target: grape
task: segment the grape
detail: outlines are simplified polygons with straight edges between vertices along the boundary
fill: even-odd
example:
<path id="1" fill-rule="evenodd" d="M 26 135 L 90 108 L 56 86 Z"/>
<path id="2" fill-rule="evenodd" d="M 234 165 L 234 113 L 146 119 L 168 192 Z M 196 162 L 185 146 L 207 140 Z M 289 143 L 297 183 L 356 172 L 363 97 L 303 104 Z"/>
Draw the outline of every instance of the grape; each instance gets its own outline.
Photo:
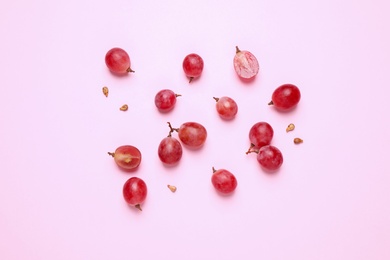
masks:
<path id="1" fill-rule="evenodd" d="M 197 54 L 193 53 L 186 56 L 183 61 L 183 69 L 186 76 L 190 78 L 189 82 L 190 82 L 195 78 L 199 77 L 201 74 L 203 70 L 204 64 L 203 59 Z"/>
<path id="2" fill-rule="evenodd" d="M 112 48 L 106 53 L 105 60 L 107 66 L 111 72 L 119 74 L 124 74 L 130 72 L 135 72 L 129 67 L 131 66 L 130 62 L 130 58 L 127 52 L 124 50 L 120 48 Z"/>
<path id="3" fill-rule="evenodd" d="M 140 165 L 142 157 L 140 152 L 139 149 L 131 145 L 125 145 L 117 148 L 114 153 L 108 152 L 108 154 L 115 158 L 114 159 L 114 160 L 119 167 L 125 170 L 131 170 L 135 169 Z"/>
<path id="4" fill-rule="evenodd" d="M 251 144 L 253 148 L 259 148 L 266 145 L 270 144 L 274 134 L 273 129 L 269 123 L 265 122 L 258 122 L 252 126 L 249 132 L 249 137 Z"/>
<path id="5" fill-rule="evenodd" d="M 251 52 L 247 51 L 241 51 L 236 45 L 236 53 L 233 60 L 234 68 L 238 76 L 244 79 L 250 79 L 254 77 L 258 74 L 259 70 L 259 64 L 256 58 Z"/>
<path id="6" fill-rule="evenodd" d="M 134 206 L 138 209 L 142 211 L 141 205 L 145 200 L 147 196 L 147 187 L 145 182 L 141 179 L 137 177 L 132 177 L 126 181 L 123 187 L 123 196 L 125 200 L 129 205 Z"/>
<path id="7" fill-rule="evenodd" d="M 159 111 L 163 112 L 167 112 L 173 109 L 176 103 L 176 98 L 181 95 L 177 94 L 176 94 L 171 90 L 167 89 L 163 89 L 158 92 L 155 97 L 155 104 Z"/>
<path id="8" fill-rule="evenodd" d="M 283 163 L 283 157 L 281 151 L 276 147 L 271 145 L 267 145 L 262 147 L 258 150 L 257 160 L 263 168 L 270 171 L 274 171 L 280 168 Z"/>
<path id="9" fill-rule="evenodd" d="M 187 122 L 182 124 L 178 130 L 178 131 L 179 138 L 182 142 L 184 144 L 191 148 L 195 149 L 199 148 L 205 143 L 207 136 L 207 132 L 204 126 L 198 123 L 194 122 Z"/>
<path id="10" fill-rule="evenodd" d="M 268 103 L 270 104 L 268 105 L 275 105 L 273 106 L 280 110 L 285 111 L 289 110 L 296 106 L 300 100 L 301 96 L 300 91 L 298 87 L 292 84 L 284 84 L 275 89 L 272 95 L 272 101 Z"/>
<path id="11" fill-rule="evenodd" d="M 231 193 L 236 189 L 237 185 L 237 180 L 233 174 L 229 171 L 224 169 L 215 170 L 213 166 L 213 174 L 211 178 L 211 181 L 215 189 L 219 192 L 226 195 Z"/>
<path id="12" fill-rule="evenodd" d="M 238 111 L 238 107 L 237 104 L 232 98 L 224 96 L 225 97 L 217 98 L 213 98 L 217 101 L 216 106 L 217 111 L 221 118 L 228 120 L 230 120 L 234 118 Z"/>
<path id="13" fill-rule="evenodd" d="M 165 164 L 171 166 L 177 164 L 180 160 L 182 156 L 182 147 L 179 141 L 175 138 L 171 136 L 171 134 L 174 130 L 171 126 L 171 125 L 168 121 L 168 124 L 171 130 L 170 131 L 167 137 L 164 138 L 160 143 L 158 149 L 158 155 L 161 161 Z"/>

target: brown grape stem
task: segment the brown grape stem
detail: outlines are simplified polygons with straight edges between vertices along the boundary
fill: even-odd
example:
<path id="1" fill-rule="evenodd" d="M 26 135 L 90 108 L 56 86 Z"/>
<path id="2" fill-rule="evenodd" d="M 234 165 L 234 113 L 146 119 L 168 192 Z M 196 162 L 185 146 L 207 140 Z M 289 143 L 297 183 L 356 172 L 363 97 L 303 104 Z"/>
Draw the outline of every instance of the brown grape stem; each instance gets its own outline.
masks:
<path id="1" fill-rule="evenodd" d="M 254 148 L 255 146 L 252 142 L 251 145 L 246 153 L 247 154 L 254 152 L 257 153 L 259 152 L 259 150 Z"/>
<path id="2" fill-rule="evenodd" d="M 194 78 L 195 77 L 190 77 L 189 82 L 190 84 Z"/>
<path id="3" fill-rule="evenodd" d="M 171 122 L 167 122 L 170 129 L 170 131 L 168 135 L 168 137 L 171 137 L 172 132 L 176 131 L 177 132 L 180 130 L 177 128 L 173 128 L 170 123 Z"/>
<path id="4" fill-rule="evenodd" d="M 140 210 L 141 212 L 142 210 L 142 209 L 140 205 L 141 204 L 136 204 L 135 207 L 136 208 Z"/>
<path id="5" fill-rule="evenodd" d="M 219 98 L 213 97 L 216 101 L 217 103 L 219 100 Z"/>
<path id="6" fill-rule="evenodd" d="M 176 98 L 177 97 L 183 96 L 180 94 L 175 94 Z"/>
<path id="7" fill-rule="evenodd" d="M 115 155 L 115 153 L 109 152 L 108 151 L 108 155 L 112 156 L 113 158 Z"/>
<path id="8" fill-rule="evenodd" d="M 236 53 L 242 52 L 241 51 L 238 47 L 237 45 L 236 48 Z"/>
<path id="9" fill-rule="evenodd" d="M 216 170 L 213 166 L 212 168 L 213 174 L 214 172 L 215 174 Z"/>
<path id="10" fill-rule="evenodd" d="M 269 105 L 273 105 L 274 104 L 273 101 L 271 101 L 267 104 Z"/>
<path id="11" fill-rule="evenodd" d="M 129 67 L 126 71 L 129 73 L 132 72 L 132 73 L 136 72 Z"/>

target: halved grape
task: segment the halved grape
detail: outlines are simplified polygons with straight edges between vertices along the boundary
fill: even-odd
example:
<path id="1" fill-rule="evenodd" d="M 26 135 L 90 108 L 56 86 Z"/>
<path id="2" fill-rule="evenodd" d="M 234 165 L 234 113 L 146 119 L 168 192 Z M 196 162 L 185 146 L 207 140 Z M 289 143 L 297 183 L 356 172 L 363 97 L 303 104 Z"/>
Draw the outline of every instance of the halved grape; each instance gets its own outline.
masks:
<path id="1" fill-rule="evenodd" d="M 254 55 L 250 52 L 248 51 L 244 51 L 240 50 L 236 45 L 236 53 L 233 60 L 234 68 L 238 76 L 244 79 L 250 79 L 254 77 L 258 74 L 259 70 L 259 65 L 258 61 Z"/>
<path id="2" fill-rule="evenodd" d="M 124 145 L 117 148 L 114 153 L 109 152 L 107 153 L 113 157 L 116 164 L 121 168 L 125 170 L 131 170 L 135 169 L 140 165 L 142 157 L 140 150 L 134 146 L 130 145 Z"/>

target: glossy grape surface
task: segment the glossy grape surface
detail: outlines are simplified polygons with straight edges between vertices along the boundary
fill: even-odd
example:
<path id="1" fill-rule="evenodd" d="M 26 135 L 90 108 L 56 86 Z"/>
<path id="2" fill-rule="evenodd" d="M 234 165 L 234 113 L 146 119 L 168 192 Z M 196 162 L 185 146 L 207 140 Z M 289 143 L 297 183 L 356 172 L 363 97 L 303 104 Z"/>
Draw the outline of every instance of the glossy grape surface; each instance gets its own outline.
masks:
<path id="1" fill-rule="evenodd" d="M 194 122 L 187 122 L 182 124 L 178 130 L 179 139 L 181 140 L 183 144 L 187 145 L 188 147 L 196 149 L 201 147 L 205 142 L 207 137 L 207 133 L 206 128 L 202 125 L 198 123 Z"/>
<path id="2" fill-rule="evenodd" d="M 134 146 L 130 145 L 125 145 L 117 148 L 114 153 L 110 153 L 110 151 L 108 154 L 114 157 L 114 160 L 119 167 L 126 170 L 132 170 L 136 168 L 140 165 L 142 157 L 140 150 Z"/>
<path id="3" fill-rule="evenodd" d="M 147 187 L 145 182 L 141 179 L 137 177 L 132 177 L 126 181 L 123 187 L 123 196 L 125 200 L 129 205 L 134 206 L 141 210 L 141 208 L 140 204 L 144 202 L 147 196 Z"/>
<path id="4" fill-rule="evenodd" d="M 230 120 L 234 118 L 236 115 L 238 111 L 238 106 L 237 104 L 232 98 L 224 96 L 225 97 L 217 98 L 213 98 L 217 101 L 216 105 L 216 109 L 220 117 L 226 120 Z"/>
<path id="5" fill-rule="evenodd" d="M 271 145 L 268 145 L 261 147 L 258 152 L 257 159 L 261 166 L 265 169 L 270 171 L 274 171 L 280 168 L 283 163 L 283 157 L 281 151 L 276 147 Z"/>
<path id="6" fill-rule="evenodd" d="M 154 99 L 155 105 L 159 111 L 163 112 L 167 112 L 172 110 L 174 107 L 176 103 L 176 99 L 177 95 L 171 90 L 167 89 L 162 89 L 164 90 L 160 90 L 155 96 L 155 101 Z"/>
<path id="7" fill-rule="evenodd" d="M 266 145 L 270 144 L 271 141 L 273 137 L 274 132 L 272 127 L 271 126 L 271 125 L 266 122 L 258 122 L 252 126 L 249 132 L 249 137 L 250 141 L 254 146 L 255 147 L 259 148 Z"/>
<path id="8" fill-rule="evenodd" d="M 272 101 L 268 104 L 273 106 L 280 110 L 289 110 L 295 107 L 299 102 L 301 98 L 301 94 L 299 88 L 296 86 L 292 84 L 284 84 L 275 89 L 272 95 Z"/>
<path id="9" fill-rule="evenodd" d="M 201 76 L 203 70 L 204 64 L 203 59 L 197 54 L 194 53 L 187 55 L 184 59 L 182 64 L 185 75 L 190 78 L 189 82 L 190 82 L 195 78 L 200 77 L 200 74 Z"/>
<path id="10" fill-rule="evenodd" d="M 229 194 L 233 192 L 236 189 L 237 185 L 237 180 L 235 176 L 229 171 L 225 169 L 220 169 L 215 171 L 213 168 L 214 173 L 211 178 L 211 180 L 212 184 L 217 191 L 223 194 Z"/>
<path id="11" fill-rule="evenodd" d="M 111 48 L 106 54 L 105 58 L 105 62 L 110 71 L 114 73 L 120 74 L 124 74 L 130 72 L 135 72 L 129 67 L 131 66 L 129 54 L 124 50 L 120 48 Z"/>
<path id="12" fill-rule="evenodd" d="M 168 136 L 161 141 L 158 148 L 158 155 L 161 161 L 166 164 L 169 165 L 173 165 L 177 164 L 180 160 L 182 156 L 182 147 L 180 143 L 176 138 L 169 136 Z"/>
<path id="13" fill-rule="evenodd" d="M 251 52 L 247 51 L 243 51 L 236 47 L 236 53 L 233 60 L 234 68 L 238 76 L 244 79 L 250 79 L 254 77 L 258 74 L 259 70 L 259 64 L 257 59 Z"/>

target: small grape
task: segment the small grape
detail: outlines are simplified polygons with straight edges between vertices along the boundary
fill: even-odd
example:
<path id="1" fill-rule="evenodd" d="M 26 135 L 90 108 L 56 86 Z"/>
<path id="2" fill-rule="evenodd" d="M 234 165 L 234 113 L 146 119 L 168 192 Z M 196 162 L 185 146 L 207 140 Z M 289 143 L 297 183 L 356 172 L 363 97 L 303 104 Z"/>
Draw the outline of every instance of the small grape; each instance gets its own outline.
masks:
<path id="1" fill-rule="evenodd" d="M 166 89 L 162 89 L 164 90 L 160 90 L 155 96 L 155 105 L 161 113 L 162 112 L 166 112 L 171 111 L 174 107 L 176 103 L 176 99 L 178 96 L 182 96 L 179 94 L 175 94 L 172 90 Z"/>
<path id="2" fill-rule="evenodd" d="M 177 164 L 180 160 L 182 156 L 182 147 L 179 141 L 175 138 L 171 136 L 171 133 L 176 130 L 172 128 L 170 123 L 168 122 L 169 128 L 170 126 L 170 131 L 167 137 L 164 138 L 160 143 L 158 149 L 158 155 L 161 161 L 165 164 L 171 166 Z"/>
<path id="3" fill-rule="evenodd" d="M 135 72 L 129 67 L 131 66 L 129 54 L 124 50 L 120 48 L 112 48 L 106 53 L 105 60 L 107 66 L 111 72 L 118 74 L 125 74 L 129 72 Z"/>
<path id="4" fill-rule="evenodd" d="M 230 120 L 234 118 L 236 115 L 238 111 L 238 106 L 237 104 L 232 98 L 224 96 L 225 97 L 218 98 L 214 97 L 217 103 L 216 104 L 216 109 L 220 117 L 226 120 Z"/>
<path id="5" fill-rule="evenodd" d="M 213 174 L 211 178 L 211 180 L 212 184 L 216 190 L 222 194 L 226 195 L 231 193 L 236 189 L 237 185 L 237 180 L 235 176 L 229 171 L 224 169 L 215 170 L 213 166 Z"/>
<path id="6" fill-rule="evenodd" d="M 254 77 L 258 74 L 259 70 L 259 64 L 256 58 L 251 52 L 247 51 L 241 51 L 236 45 L 236 53 L 233 60 L 234 68 L 238 76 L 244 79 L 250 79 Z"/>
<path id="7" fill-rule="evenodd" d="M 147 196 L 147 187 L 145 182 L 141 179 L 137 177 L 132 177 L 126 181 L 123 187 L 123 196 L 125 200 L 129 205 L 134 206 L 138 209 L 142 211 L 141 205 L 145 200 Z"/>
<path id="8" fill-rule="evenodd" d="M 287 111 L 293 108 L 299 103 L 301 96 L 301 95 L 300 91 L 298 87 L 292 84 L 284 84 L 275 89 L 272 95 L 272 100 L 268 104 L 268 105 L 272 105 L 278 109 L 283 111 Z"/>
<path id="9" fill-rule="evenodd" d="M 203 59 L 197 54 L 193 53 L 188 55 L 184 58 L 183 63 L 184 64 L 182 64 L 185 75 L 190 78 L 189 82 L 192 82 L 193 79 L 199 77 L 202 73 L 204 65 Z"/>
<path id="10" fill-rule="evenodd" d="M 271 141 L 273 137 L 274 132 L 273 129 L 269 123 L 265 122 L 258 122 L 252 126 L 249 132 L 249 138 L 251 143 L 251 147 L 258 148 L 270 144 Z"/>
<path id="11" fill-rule="evenodd" d="M 276 147 L 271 145 L 268 145 L 261 147 L 258 151 L 257 159 L 261 166 L 265 169 L 270 171 L 274 171 L 280 168 L 283 163 L 283 157 L 281 151 Z"/>
<path id="12" fill-rule="evenodd" d="M 183 142 L 182 143 L 186 145 L 191 148 L 196 149 L 200 148 L 205 142 L 207 137 L 207 133 L 206 128 L 202 125 L 198 123 L 194 122 L 187 122 L 182 124 L 178 130 L 179 139 Z"/>
<path id="13" fill-rule="evenodd" d="M 109 152 L 107 153 L 113 157 L 116 164 L 121 168 L 125 170 L 131 170 L 135 169 L 140 165 L 142 157 L 141 154 L 140 150 L 134 146 L 130 145 L 124 145 L 117 148 L 114 153 Z"/>

